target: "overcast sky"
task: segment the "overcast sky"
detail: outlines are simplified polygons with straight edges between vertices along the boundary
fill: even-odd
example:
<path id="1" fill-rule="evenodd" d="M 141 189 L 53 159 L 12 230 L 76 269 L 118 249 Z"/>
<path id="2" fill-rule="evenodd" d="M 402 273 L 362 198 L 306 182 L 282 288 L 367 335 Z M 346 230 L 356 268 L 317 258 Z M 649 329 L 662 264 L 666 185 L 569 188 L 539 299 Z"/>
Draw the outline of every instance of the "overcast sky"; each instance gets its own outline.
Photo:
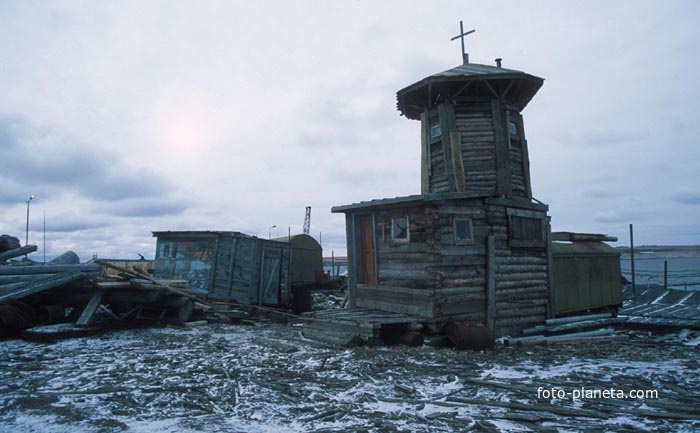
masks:
<path id="1" fill-rule="evenodd" d="M 503 57 L 503 66 L 545 78 L 545 84 L 523 112 L 530 153 L 533 196 L 550 206 L 553 230 L 608 233 L 628 244 L 628 223 L 635 224 L 635 244 L 700 244 L 700 25 L 700 1 L 374 1 L 45 1 L 5 0 L 0 3 L 0 231 L 24 239 L 27 198 L 32 194 L 29 242 L 43 247 L 43 215 L 45 211 L 47 257 L 72 249 L 87 261 L 95 252 L 101 257 L 137 258 L 137 252 L 153 258 L 156 245 L 151 230 L 233 230 L 264 237 L 282 235 L 301 232 L 305 206 L 312 206 L 311 234 L 322 237 L 325 253 L 345 254 L 344 215 L 330 214 L 330 206 L 420 193 L 420 123 L 398 115 L 394 93 L 415 81 L 461 64 L 459 41 L 449 41 L 458 32 L 460 20 L 477 31 L 466 39 L 472 63 L 493 64 L 495 57 Z"/>

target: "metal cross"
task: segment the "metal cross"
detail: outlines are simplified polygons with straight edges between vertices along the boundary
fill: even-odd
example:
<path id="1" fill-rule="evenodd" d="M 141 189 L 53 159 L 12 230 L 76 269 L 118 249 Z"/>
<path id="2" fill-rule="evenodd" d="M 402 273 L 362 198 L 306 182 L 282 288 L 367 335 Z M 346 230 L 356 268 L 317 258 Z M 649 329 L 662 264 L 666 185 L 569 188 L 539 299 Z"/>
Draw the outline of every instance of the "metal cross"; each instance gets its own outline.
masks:
<path id="1" fill-rule="evenodd" d="M 470 34 L 475 32 L 475 29 L 469 31 L 465 33 L 463 29 L 463 23 L 464 22 L 460 21 L 460 34 L 451 38 L 451 40 L 456 40 L 454 39 L 460 38 L 461 40 L 462 56 L 465 61 L 466 64 L 468 61 L 468 57 L 466 52 L 465 49 L 464 37 Z"/>

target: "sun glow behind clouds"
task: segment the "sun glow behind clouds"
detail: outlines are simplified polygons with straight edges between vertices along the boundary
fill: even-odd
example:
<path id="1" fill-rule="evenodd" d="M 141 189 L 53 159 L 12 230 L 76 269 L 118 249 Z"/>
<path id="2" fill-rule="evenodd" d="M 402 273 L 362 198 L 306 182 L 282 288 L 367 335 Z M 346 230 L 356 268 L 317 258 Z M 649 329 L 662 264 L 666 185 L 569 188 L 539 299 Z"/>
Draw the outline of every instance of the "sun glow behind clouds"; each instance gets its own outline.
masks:
<path id="1" fill-rule="evenodd" d="M 211 126 L 205 117 L 192 111 L 183 109 L 167 113 L 158 120 L 156 127 L 157 140 L 160 148 L 171 156 L 181 159 L 188 158 L 200 152 L 204 152 L 210 144 L 213 135 Z"/>

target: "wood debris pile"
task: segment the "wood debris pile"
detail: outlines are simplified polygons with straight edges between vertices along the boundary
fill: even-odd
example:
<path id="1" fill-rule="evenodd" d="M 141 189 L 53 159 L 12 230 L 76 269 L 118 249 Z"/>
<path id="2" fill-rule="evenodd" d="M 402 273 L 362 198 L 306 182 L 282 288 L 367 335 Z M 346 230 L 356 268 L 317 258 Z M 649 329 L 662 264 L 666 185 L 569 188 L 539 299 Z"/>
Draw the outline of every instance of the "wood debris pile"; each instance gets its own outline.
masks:
<path id="1" fill-rule="evenodd" d="M 186 281 L 157 280 L 138 266 L 128 268 L 116 266 L 106 261 L 96 260 L 91 263 L 81 263 L 77 255 L 69 251 L 46 263 L 35 262 L 26 256 L 38 249 L 36 245 L 20 246 L 17 238 L 4 235 L 0 239 L 0 336 L 12 336 L 30 327 L 55 323 L 72 322 L 78 327 L 111 326 L 122 324 L 185 323 L 196 314 L 201 318 L 217 321 L 230 322 L 244 317 L 245 313 L 228 304 L 212 305 L 204 299 L 204 294 L 185 289 Z M 118 275 L 106 276 L 105 268 L 116 270 Z"/>

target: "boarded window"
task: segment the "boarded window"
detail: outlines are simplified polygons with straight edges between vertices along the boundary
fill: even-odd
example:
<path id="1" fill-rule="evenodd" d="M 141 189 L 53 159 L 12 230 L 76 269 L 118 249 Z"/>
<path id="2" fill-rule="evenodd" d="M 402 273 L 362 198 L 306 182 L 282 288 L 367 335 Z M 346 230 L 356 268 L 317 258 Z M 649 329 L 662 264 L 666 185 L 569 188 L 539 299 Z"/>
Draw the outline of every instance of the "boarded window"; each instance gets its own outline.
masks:
<path id="1" fill-rule="evenodd" d="M 473 238 L 472 223 L 471 219 L 467 218 L 454 218 L 454 230 L 455 244 L 466 244 L 473 243 Z"/>
<path id="2" fill-rule="evenodd" d="M 545 246 L 544 234 L 543 225 L 544 227 L 543 219 L 539 218 L 519 216 L 513 216 L 510 217 L 510 245 L 513 246 L 534 247 Z"/>
<path id="3" fill-rule="evenodd" d="M 409 242 L 409 225 L 408 216 L 400 217 L 392 218 L 391 230 L 392 240 L 399 242 Z"/>

